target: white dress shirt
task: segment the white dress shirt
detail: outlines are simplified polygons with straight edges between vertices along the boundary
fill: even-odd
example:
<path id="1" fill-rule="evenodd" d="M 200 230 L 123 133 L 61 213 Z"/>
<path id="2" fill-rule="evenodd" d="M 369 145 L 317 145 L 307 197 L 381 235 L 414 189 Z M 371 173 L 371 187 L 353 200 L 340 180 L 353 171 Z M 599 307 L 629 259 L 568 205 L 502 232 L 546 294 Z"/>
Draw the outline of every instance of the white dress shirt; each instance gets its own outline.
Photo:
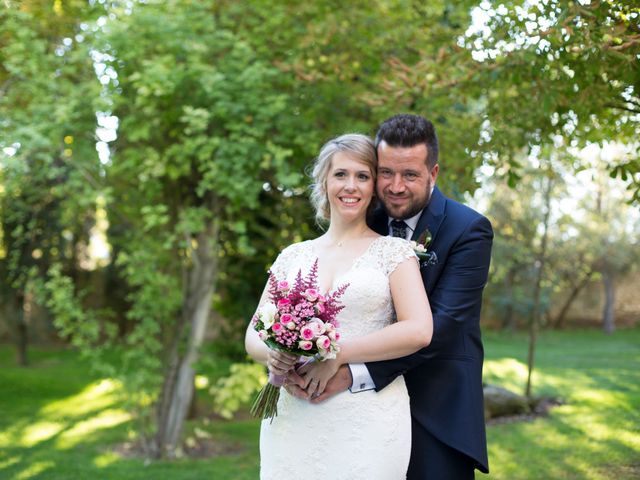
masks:
<path id="1" fill-rule="evenodd" d="M 375 384 L 365 364 L 363 363 L 356 363 L 352 364 L 348 364 L 352 377 L 352 384 L 349 390 L 353 393 L 375 389 Z M 403 220 L 407 225 L 406 240 L 411 240 L 422 212 L 422 209 L 419 213 L 408 219 Z M 392 233 L 390 224 L 393 218 L 389 218 L 388 221 L 389 236 Z"/>

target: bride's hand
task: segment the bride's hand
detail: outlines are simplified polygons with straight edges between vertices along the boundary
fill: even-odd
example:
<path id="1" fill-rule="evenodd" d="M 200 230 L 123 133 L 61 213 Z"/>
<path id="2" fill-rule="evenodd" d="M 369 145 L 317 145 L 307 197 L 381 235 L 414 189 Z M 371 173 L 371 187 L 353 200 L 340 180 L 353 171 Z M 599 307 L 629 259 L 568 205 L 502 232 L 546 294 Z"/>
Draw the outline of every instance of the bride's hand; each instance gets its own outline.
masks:
<path id="1" fill-rule="evenodd" d="M 267 367 L 272 374 L 280 376 L 285 375 L 292 370 L 293 370 L 298 360 L 298 356 L 293 354 L 282 352 L 275 350 L 270 350 L 268 354 L 267 363 Z"/>
<path id="2" fill-rule="evenodd" d="M 331 360 L 317 361 L 306 364 L 297 370 L 298 374 L 303 378 L 304 382 L 303 387 L 306 391 L 309 397 L 316 397 L 324 392 L 328 382 L 337 372 L 342 363 L 338 360 L 335 359 Z"/>

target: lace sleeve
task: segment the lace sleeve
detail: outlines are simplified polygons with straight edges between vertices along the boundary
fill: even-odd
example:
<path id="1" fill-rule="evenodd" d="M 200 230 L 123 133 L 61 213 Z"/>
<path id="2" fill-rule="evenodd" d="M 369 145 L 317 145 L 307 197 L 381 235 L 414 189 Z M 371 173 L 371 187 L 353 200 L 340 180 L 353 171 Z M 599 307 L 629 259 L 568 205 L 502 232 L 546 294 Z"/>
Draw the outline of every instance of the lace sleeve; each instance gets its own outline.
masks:
<path id="1" fill-rule="evenodd" d="M 292 262 L 297 253 L 299 244 L 292 244 L 282 250 L 272 265 L 270 271 L 275 275 L 278 280 L 284 280 L 286 277 L 288 272 L 290 271 Z"/>
<path id="2" fill-rule="evenodd" d="M 385 241 L 383 246 L 385 262 L 385 274 L 389 275 L 403 262 L 407 259 L 412 258 L 419 260 L 409 241 L 403 239 L 390 237 L 385 237 Z"/>

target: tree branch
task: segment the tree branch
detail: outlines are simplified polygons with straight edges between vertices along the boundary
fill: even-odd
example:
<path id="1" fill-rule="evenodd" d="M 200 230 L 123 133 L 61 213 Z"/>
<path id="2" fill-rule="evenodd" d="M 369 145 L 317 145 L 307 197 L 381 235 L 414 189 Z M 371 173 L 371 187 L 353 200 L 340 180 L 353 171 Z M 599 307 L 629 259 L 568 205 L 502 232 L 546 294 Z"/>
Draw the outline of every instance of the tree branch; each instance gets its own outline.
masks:
<path id="1" fill-rule="evenodd" d="M 640 113 L 640 107 L 638 108 L 633 108 L 618 104 L 610 103 L 604 103 L 605 107 L 622 110 L 637 114 Z M 636 105 L 638 105 L 633 102 L 628 102 Z"/>
<path id="2" fill-rule="evenodd" d="M 620 51 L 625 50 L 635 45 L 640 44 L 640 34 L 636 35 L 632 35 L 628 37 L 628 41 L 622 44 L 614 46 L 611 42 L 604 45 L 604 50 L 611 50 Z"/>

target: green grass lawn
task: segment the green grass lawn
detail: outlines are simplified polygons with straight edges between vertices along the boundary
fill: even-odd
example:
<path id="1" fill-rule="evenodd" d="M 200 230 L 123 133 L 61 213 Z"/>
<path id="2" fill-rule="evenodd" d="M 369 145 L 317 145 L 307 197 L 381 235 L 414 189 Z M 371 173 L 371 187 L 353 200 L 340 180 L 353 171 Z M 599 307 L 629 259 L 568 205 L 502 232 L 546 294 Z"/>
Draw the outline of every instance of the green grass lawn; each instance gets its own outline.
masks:
<path id="1" fill-rule="evenodd" d="M 123 458 L 114 452 L 114 447 L 128 440 L 132 420 L 117 402 L 117 382 L 93 377 L 75 352 L 58 349 L 35 349 L 31 351 L 32 366 L 25 368 L 15 367 L 13 348 L 0 345 L 0 479 L 116 479 L 120 480 L 135 479 L 258 479 L 258 423 L 253 420 L 231 421 L 197 421 L 187 427 L 223 446 L 232 446 L 232 453 L 205 459 L 149 462 L 139 459 Z M 508 480 L 531 479 L 640 479 L 640 328 L 606 336 L 598 331 L 546 332 L 540 336 L 534 380 L 534 393 L 561 397 L 566 404 L 554 408 L 548 417 L 526 422 L 493 425 L 488 428 L 491 475 L 476 478 Z M 485 333 L 486 380 L 521 393 L 526 377 L 526 336 Z"/>

